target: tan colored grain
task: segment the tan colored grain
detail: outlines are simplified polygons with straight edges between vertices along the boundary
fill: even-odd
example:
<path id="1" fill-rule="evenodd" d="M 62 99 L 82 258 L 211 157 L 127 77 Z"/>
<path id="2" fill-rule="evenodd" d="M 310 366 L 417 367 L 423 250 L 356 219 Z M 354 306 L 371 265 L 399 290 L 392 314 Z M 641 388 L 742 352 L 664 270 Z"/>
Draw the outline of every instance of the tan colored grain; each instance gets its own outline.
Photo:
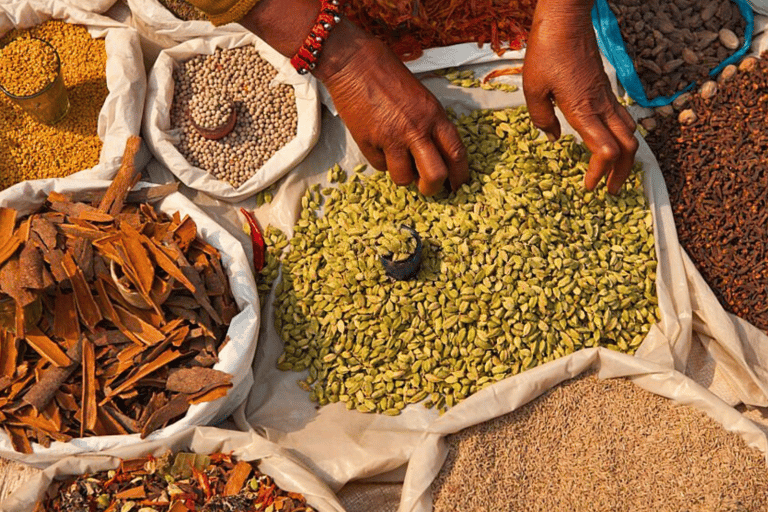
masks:
<path id="1" fill-rule="evenodd" d="M 449 456 L 432 487 L 435 512 L 508 510 L 554 512 L 562 511 L 661 512 L 764 511 L 768 509 L 768 472 L 763 454 L 748 447 L 740 437 L 727 431 L 703 413 L 648 392 L 623 379 L 602 380 L 590 376 L 566 382 L 512 413 L 448 436 Z"/>

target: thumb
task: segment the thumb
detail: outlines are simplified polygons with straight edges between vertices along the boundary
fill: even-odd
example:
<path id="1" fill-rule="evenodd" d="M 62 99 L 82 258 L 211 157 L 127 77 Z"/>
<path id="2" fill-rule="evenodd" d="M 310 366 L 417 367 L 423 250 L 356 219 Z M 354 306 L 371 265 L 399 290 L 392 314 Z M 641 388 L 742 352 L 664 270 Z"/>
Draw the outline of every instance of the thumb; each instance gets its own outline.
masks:
<path id="1" fill-rule="evenodd" d="M 559 121 L 555 113 L 554 105 L 551 94 L 548 90 L 541 90 L 535 87 L 526 88 L 524 84 L 524 94 L 531 119 L 533 124 L 547 134 L 548 139 L 552 142 L 560 138 L 561 133 L 561 129 Z"/>

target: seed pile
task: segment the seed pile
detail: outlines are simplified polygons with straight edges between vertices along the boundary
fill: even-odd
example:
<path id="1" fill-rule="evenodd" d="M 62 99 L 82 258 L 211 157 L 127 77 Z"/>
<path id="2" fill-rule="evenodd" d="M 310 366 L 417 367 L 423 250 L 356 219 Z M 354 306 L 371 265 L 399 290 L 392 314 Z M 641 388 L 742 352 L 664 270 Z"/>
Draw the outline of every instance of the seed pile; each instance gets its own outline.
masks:
<path id="1" fill-rule="evenodd" d="M 41 91 L 56 78 L 58 67 L 58 60 L 54 49 L 48 44 L 38 39 L 16 39 L 0 50 L 0 84 L 10 93 L 16 96 L 29 96 Z"/>
<path id="2" fill-rule="evenodd" d="M 459 510 L 511 510 L 522 512 L 578 511 L 695 512 L 723 511 L 736 512 L 765 510 L 768 506 L 768 475 L 764 455 L 746 445 L 740 436 L 729 432 L 705 414 L 646 391 L 624 379 L 599 380 L 592 375 L 563 383 L 516 411 L 448 436 L 448 457 L 432 486 L 434 512 L 453 512 Z"/>
<path id="3" fill-rule="evenodd" d="M 204 91 L 193 96 L 190 101 L 188 107 L 192 115 L 192 120 L 199 126 L 206 129 L 211 130 L 219 127 L 226 123 L 232 113 L 233 108 L 230 102 L 224 100 L 221 96 L 210 91 Z"/>
<path id="4" fill-rule="evenodd" d="M 589 157 L 585 148 L 569 137 L 553 144 L 539 138 L 525 108 L 494 111 L 477 111 L 458 120 L 458 130 L 467 145 L 472 179 L 454 194 L 425 198 L 412 188 L 396 187 L 384 172 L 354 176 L 337 188 L 320 191 L 310 189 L 302 199 L 302 211 L 284 260 L 275 303 L 275 325 L 286 345 L 277 365 L 282 370 L 309 371 L 309 377 L 299 382 L 320 405 L 343 400 L 350 409 L 396 415 L 406 404 L 420 402 L 443 409 L 498 380 L 585 347 L 602 346 L 633 353 L 657 318 L 652 217 L 643 194 L 641 171 L 635 169 L 620 197 L 608 196 L 603 189 L 587 193 L 581 185 Z M 424 244 L 420 271 L 414 280 L 392 282 L 385 274 L 377 253 L 378 240 L 388 228 L 405 224 L 417 230 Z"/>
<path id="5" fill-rule="evenodd" d="M 280 258 L 284 250 L 288 245 L 288 241 L 286 235 L 280 229 L 270 225 L 266 229 L 264 236 L 266 250 L 265 255 L 264 266 L 259 273 L 257 281 L 257 287 L 261 305 L 266 304 L 267 298 L 272 289 L 272 287 L 279 274 L 280 266 Z"/>
<path id="6" fill-rule="evenodd" d="M 708 73 L 742 44 L 746 25 L 736 3 L 729 0 L 609 0 L 609 5 L 616 16 L 623 41 L 649 99 L 659 96 L 669 96 L 685 88 L 692 82 L 700 83 L 707 79 Z"/>
<path id="7" fill-rule="evenodd" d="M 199 55 L 180 64 L 174 71 L 175 90 L 171 114 L 171 126 L 182 129 L 177 150 L 193 165 L 207 171 L 218 179 L 226 181 L 236 188 L 253 176 L 275 153 L 296 136 L 298 116 L 293 87 L 282 84 L 270 88 L 270 83 L 278 71 L 260 56 L 254 46 L 246 46 L 238 48 L 219 49 L 212 55 Z M 218 140 L 209 140 L 202 137 L 191 124 L 190 114 L 196 118 L 204 118 L 208 113 L 195 106 L 195 96 L 214 92 L 229 101 L 234 102 L 238 120 L 233 132 Z"/>
<path id="8" fill-rule="evenodd" d="M 760 60 L 744 60 L 748 64 L 711 99 L 694 96 L 690 102 L 690 112 L 694 119 L 688 125 L 681 125 L 675 118 L 663 118 L 655 132 L 647 139 L 658 160 L 666 182 L 675 219 L 679 241 L 727 311 L 747 320 L 760 329 L 768 332 L 768 169 L 764 160 L 768 151 L 768 133 L 765 128 L 768 117 L 768 63 L 765 53 Z"/>
<path id="9" fill-rule="evenodd" d="M 134 459 L 122 460 L 117 470 L 105 471 L 54 481 L 36 510 L 71 512 L 106 510 L 112 512 L 157 512 L 161 510 L 172 512 L 199 510 L 203 512 L 249 512 L 253 511 L 314 512 L 302 494 L 284 491 L 267 475 L 259 472 L 258 461 L 235 461 L 231 455 L 222 453 L 206 455 L 182 452 L 175 454 L 169 452 L 159 457 L 150 456 Z"/>
<path id="10" fill-rule="evenodd" d="M 54 126 L 48 126 L 37 122 L 23 111 L 4 95 L 0 95 L 0 154 L 4 155 L 0 160 L 0 191 L 23 180 L 62 177 L 95 166 L 99 161 L 102 143 L 97 133 L 99 113 L 108 93 L 106 78 L 106 64 L 107 56 L 103 39 L 93 39 L 83 26 L 52 20 L 32 28 L 12 31 L 0 41 L 0 46 L 18 38 L 36 37 L 49 42 L 57 51 L 61 60 L 62 77 L 69 97 L 71 107 L 66 117 Z M 4 82 L 5 86 L 18 87 Z"/>

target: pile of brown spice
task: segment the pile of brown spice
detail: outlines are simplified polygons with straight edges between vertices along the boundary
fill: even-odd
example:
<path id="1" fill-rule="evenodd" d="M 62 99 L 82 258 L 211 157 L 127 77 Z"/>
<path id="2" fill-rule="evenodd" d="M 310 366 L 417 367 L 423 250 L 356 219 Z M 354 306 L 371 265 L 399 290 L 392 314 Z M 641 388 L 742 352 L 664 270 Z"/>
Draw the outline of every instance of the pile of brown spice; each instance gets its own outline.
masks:
<path id="1" fill-rule="evenodd" d="M 556 511 L 676 512 L 755 511 L 768 509 L 768 472 L 764 455 L 748 446 L 738 435 L 729 432 L 705 414 L 644 390 L 625 379 L 598 380 L 593 374 L 565 382 L 511 413 L 448 436 L 449 455 L 432 486 L 435 512 L 508 510 L 549 512 Z"/>
<path id="2" fill-rule="evenodd" d="M 728 0 L 609 0 L 609 5 L 616 17 L 627 53 L 632 60 L 648 99 L 660 96 L 670 96 L 687 87 L 691 82 L 701 83 L 708 79 L 708 73 L 739 48 L 744 40 L 746 22 L 735 2 Z"/>
<path id="3" fill-rule="evenodd" d="M 221 453 L 206 455 L 183 452 L 174 455 L 169 452 L 159 457 L 148 456 L 135 459 L 123 460 L 117 470 L 87 474 L 54 482 L 48 490 L 46 497 L 37 504 L 36 512 L 66 512 L 105 510 L 109 512 L 137 510 L 146 512 L 164 510 L 171 512 L 186 512 L 192 510 L 207 512 L 274 512 L 314 512 L 302 494 L 284 491 L 267 475 L 258 470 L 259 461 L 235 461 L 233 455 Z"/>
<path id="4" fill-rule="evenodd" d="M 71 105 L 69 113 L 54 126 L 41 124 L 25 113 L 6 96 L 0 93 L 0 156 L 0 190 L 25 180 L 62 177 L 97 165 L 103 144 L 97 133 L 99 113 L 108 94 L 106 79 L 106 53 L 104 39 L 93 39 L 84 26 L 52 20 L 28 29 L 12 30 L 0 42 L 0 47 L 18 38 L 36 37 L 50 43 L 59 54 L 63 79 Z"/>
<path id="5" fill-rule="evenodd" d="M 674 117 L 660 118 L 656 129 L 646 139 L 657 158 L 668 188 L 679 241 L 727 311 L 745 319 L 764 331 L 768 331 L 768 188 L 768 167 L 765 156 L 768 152 L 768 54 L 759 59 L 749 58 L 740 63 L 738 73 L 722 85 L 714 97 L 692 96 L 686 109 L 680 113 L 680 120 Z"/>
<path id="6" fill-rule="evenodd" d="M 131 137 L 122 167 L 106 192 L 65 194 L 50 192 L 43 207 L 23 218 L 16 210 L 0 206 L 0 422 L 16 451 L 31 454 L 33 440 L 47 447 L 53 440 L 66 442 L 74 437 L 140 433 L 143 437 L 185 413 L 190 405 L 222 398 L 232 386 L 231 375 L 214 369 L 230 321 L 238 312 L 218 251 L 199 237 L 193 219 L 156 211 L 147 203 L 161 198 L 175 187 L 156 187 L 128 194 L 138 177 L 132 163 L 141 143 L 138 137 Z"/>

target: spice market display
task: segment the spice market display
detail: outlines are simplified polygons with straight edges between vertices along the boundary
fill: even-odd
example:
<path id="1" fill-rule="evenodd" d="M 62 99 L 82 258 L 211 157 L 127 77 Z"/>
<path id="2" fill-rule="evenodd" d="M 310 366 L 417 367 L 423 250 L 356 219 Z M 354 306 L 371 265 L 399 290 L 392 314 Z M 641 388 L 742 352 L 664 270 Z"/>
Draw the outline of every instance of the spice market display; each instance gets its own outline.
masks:
<path id="1" fill-rule="evenodd" d="M 704 91 L 691 97 L 685 110 L 677 117 L 658 117 L 658 126 L 648 137 L 648 142 L 658 160 L 665 178 L 675 219 L 679 241 L 727 311 L 745 319 L 768 333 L 768 171 L 764 158 L 768 151 L 768 132 L 765 127 L 768 116 L 768 61 L 764 53 L 761 59 L 747 58 L 740 63 L 738 72 L 720 85 L 714 96 L 705 95 Z"/>
<path id="2" fill-rule="evenodd" d="M 539 139 L 525 108 L 494 111 L 476 111 L 457 120 L 458 129 L 468 147 L 471 177 L 455 194 L 424 197 L 414 190 L 396 186 L 385 173 L 376 171 L 371 177 L 356 172 L 349 180 L 332 169 L 332 181 L 342 182 L 338 188 L 310 188 L 302 199 L 302 211 L 282 263 L 282 278 L 275 291 L 275 327 L 286 345 L 277 365 L 282 370 L 309 371 L 309 377 L 298 382 L 320 406 L 341 400 L 350 409 L 396 415 L 408 404 L 419 402 L 443 410 L 496 381 L 586 347 L 604 346 L 632 354 L 658 319 L 652 217 L 643 194 L 642 172 L 636 168 L 621 196 L 609 196 L 604 188 L 587 193 L 581 185 L 589 154 L 571 136 L 554 143 Z M 390 228 L 403 224 L 419 234 L 424 245 L 421 269 L 413 280 L 398 281 L 386 276 L 379 259 L 380 246 L 390 253 L 408 253 L 404 238 L 392 235 Z"/>
<path id="3" fill-rule="evenodd" d="M 0 191 L 24 180 L 63 177 L 99 164 L 102 142 L 97 133 L 99 115 L 108 93 L 106 78 L 106 53 L 104 39 L 91 37 L 85 27 L 56 20 L 51 20 L 31 28 L 10 30 L 0 41 L 0 47 L 6 45 L 0 54 L 0 84 L 7 90 L 28 93 L 35 89 L 35 75 L 43 69 L 43 62 L 32 63 L 38 43 L 30 38 L 36 38 L 50 43 L 60 57 L 62 77 L 70 105 L 69 111 L 56 125 L 50 126 L 39 122 L 23 111 L 6 94 L 0 94 L 0 162 Z M 12 64 L 18 57 L 30 63 L 37 71 L 31 76 L 18 73 L 21 68 Z"/>
<path id="4" fill-rule="evenodd" d="M 0 423 L 17 451 L 31 454 L 33 441 L 47 447 L 51 441 L 65 441 L 82 436 L 140 433 L 144 437 L 184 414 L 190 405 L 225 397 L 233 376 L 213 369 L 230 320 L 238 312 L 217 250 L 197 236 L 196 224 L 189 218 L 157 212 L 147 201 L 159 199 L 174 187 L 164 187 L 128 194 L 137 176 L 132 164 L 141 140 L 133 136 L 127 146 L 122 167 L 105 193 L 66 195 L 51 191 L 43 208 L 24 217 L 11 208 L 0 208 L 0 303 L 3 307 L 0 334 L 0 362 L 2 366 L 0 401 Z"/>
<path id="5" fill-rule="evenodd" d="M 293 87 L 285 84 L 269 86 L 277 74 L 276 69 L 261 57 L 253 45 L 227 49 L 218 48 L 213 55 L 199 55 L 179 64 L 174 70 L 174 95 L 171 110 L 171 126 L 180 129 L 180 139 L 177 148 L 190 164 L 204 170 L 237 188 L 247 181 L 278 151 L 295 137 L 297 132 L 298 115 Z"/>
<path id="6" fill-rule="evenodd" d="M 67 512 L 100 510 L 113 511 L 156 511 L 183 512 L 194 510 L 205 512 L 264 512 L 271 511 L 294 512 L 315 512 L 302 494 L 286 491 L 277 486 L 271 477 L 258 470 L 259 461 L 237 461 L 231 454 L 213 453 L 206 455 L 185 452 L 167 453 L 158 457 L 149 456 L 121 461 L 118 469 L 56 480 L 47 491 L 47 496 L 38 503 L 35 512 Z"/>
<path id="7" fill-rule="evenodd" d="M 561 383 L 513 412 L 447 436 L 448 456 L 431 487 L 434 512 L 453 512 L 459 510 L 496 510 L 501 503 L 505 510 L 546 512 L 555 510 L 604 511 L 759 511 L 768 508 L 768 474 L 764 455 L 704 413 L 644 390 L 626 379 L 599 379 L 592 374 Z"/>
<path id="8" fill-rule="evenodd" d="M 694 82 L 700 85 L 709 79 L 709 73 L 743 44 L 746 23 L 737 3 L 730 0 L 676 0 L 672 1 L 609 0 L 609 5 L 616 17 L 627 52 L 633 63 L 649 100 L 658 96 L 669 96 L 684 89 Z"/>

